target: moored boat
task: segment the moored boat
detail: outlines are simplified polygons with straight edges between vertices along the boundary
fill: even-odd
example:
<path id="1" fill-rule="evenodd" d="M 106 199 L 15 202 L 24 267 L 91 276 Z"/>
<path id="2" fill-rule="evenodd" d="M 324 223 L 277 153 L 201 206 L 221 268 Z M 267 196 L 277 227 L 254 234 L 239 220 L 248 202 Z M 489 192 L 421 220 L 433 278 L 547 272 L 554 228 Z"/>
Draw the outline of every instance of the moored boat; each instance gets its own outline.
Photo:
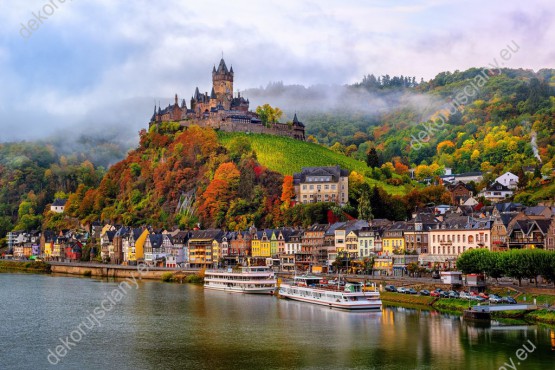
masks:
<path id="1" fill-rule="evenodd" d="M 297 276 L 292 283 L 280 283 L 279 295 L 285 298 L 325 306 L 332 308 L 346 310 L 381 310 L 382 304 L 379 293 L 375 288 L 374 291 L 364 291 L 362 283 L 354 283 L 348 282 L 343 286 L 323 283 L 321 278 L 314 276 Z"/>
<path id="2" fill-rule="evenodd" d="M 261 266 L 250 266 L 246 267 L 241 267 L 240 271 L 231 269 L 207 270 L 205 273 L 204 284 L 204 288 L 238 293 L 259 294 L 273 294 L 276 287 L 276 281 L 274 272 L 269 267 Z"/>

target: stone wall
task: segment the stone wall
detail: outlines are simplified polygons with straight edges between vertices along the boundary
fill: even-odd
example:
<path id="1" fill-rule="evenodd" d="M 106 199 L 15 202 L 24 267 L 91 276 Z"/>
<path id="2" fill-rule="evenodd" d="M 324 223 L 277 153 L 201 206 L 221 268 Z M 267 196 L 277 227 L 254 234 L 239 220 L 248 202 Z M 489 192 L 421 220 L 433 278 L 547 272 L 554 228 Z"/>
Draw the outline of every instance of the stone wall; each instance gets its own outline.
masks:
<path id="1" fill-rule="evenodd" d="M 304 129 L 286 124 L 273 124 L 269 127 L 259 124 L 245 123 L 241 122 L 223 121 L 218 117 L 209 117 L 209 118 L 197 120 L 187 120 L 179 122 L 181 125 L 187 127 L 191 125 L 197 125 L 201 127 L 208 127 L 221 130 L 227 132 L 247 132 L 259 134 L 266 134 L 289 137 L 294 139 L 303 140 L 304 142 L 305 136 Z"/>
<path id="2" fill-rule="evenodd" d="M 52 273 L 57 273 L 83 276 L 90 271 L 90 276 L 100 277 L 123 278 L 137 278 L 146 279 L 161 280 L 163 274 L 170 272 L 174 273 L 179 272 L 186 275 L 193 274 L 198 271 L 187 271 L 167 269 L 157 269 L 153 268 L 139 270 L 135 267 L 129 266 L 107 265 L 103 266 L 82 264 L 60 264 L 50 263 Z"/>

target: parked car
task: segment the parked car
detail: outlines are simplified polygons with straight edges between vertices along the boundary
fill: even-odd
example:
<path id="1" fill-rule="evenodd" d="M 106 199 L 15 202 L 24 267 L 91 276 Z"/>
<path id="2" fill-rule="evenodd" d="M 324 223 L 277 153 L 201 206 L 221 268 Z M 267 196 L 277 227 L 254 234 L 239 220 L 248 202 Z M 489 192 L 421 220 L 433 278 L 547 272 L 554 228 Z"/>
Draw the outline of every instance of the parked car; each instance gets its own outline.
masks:
<path id="1" fill-rule="evenodd" d="M 464 299 L 470 299 L 470 294 L 465 291 L 461 291 L 460 293 L 459 291 L 459 298 Z"/>
<path id="2" fill-rule="evenodd" d="M 397 287 L 397 292 L 400 293 L 405 293 L 407 289 L 408 288 L 400 287 L 398 289 Z"/>
<path id="3" fill-rule="evenodd" d="M 411 288 L 404 291 L 406 292 L 404 293 L 409 294 L 417 294 L 417 291 L 413 288 Z"/>
<path id="4" fill-rule="evenodd" d="M 386 291 L 391 292 L 397 292 L 397 290 L 395 286 L 393 285 L 386 285 L 385 288 Z"/>
<path id="5" fill-rule="evenodd" d="M 459 293 L 458 293 L 455 291 L 452 290 L 448 292 L 448 297 L 451 298 L 459 298 Z"/>
<path id="6" fill-rule="evenodd" d="M 502 303 L 513 304 L 517 304 L 517 302 L 514 298 L 509 296 L 506 296 L 502 298 Z"/>
<path id="7" fill-rule="evenodd" d="M 489 297 L 486 293 L 482 292 L 477 295 L 487 300 L 488 298 L 489 300 Z"/>
<path id="8" fill-rule="evenodd" d="M 479 302 L 483 302 L 487 301 L 482 297 L 477 295 L 476 296 L 472 296 L 472 298 L 470 299 L 475 300 Z"/>
<path id="9" fill-rule="evenodd" d="M 449 293 L 445 291 L 442 291 L 438 294 L 440 294 L 440 298 L 449 298 Z"/>
<path id="10" fill-rule="evenodd" d="M 440 297 L 440 292 L 436 291 L 432 291 L 430 294 L 430 296 L 435 297 Z"/>
<path id="11" fill-rule="evenodd" d="M 440 276 L 439 271 L 436 270 L 432 272 L 432 278 L 435 279 L 440 279 Z"/>
<path id="12" fill-rule="evenodd" d="M 500 303 L 502 302 L 502 298 L 500 296 L 493 294 L 489 296 L 489 302 L 492 303 Z"/>
<path id="13" fill-rule="evenodd" d="M 429 290 L 424 289 L 419 291 L 420 295 L 425 296 L 430 296 L 430 294 L 431 294 Z"/>

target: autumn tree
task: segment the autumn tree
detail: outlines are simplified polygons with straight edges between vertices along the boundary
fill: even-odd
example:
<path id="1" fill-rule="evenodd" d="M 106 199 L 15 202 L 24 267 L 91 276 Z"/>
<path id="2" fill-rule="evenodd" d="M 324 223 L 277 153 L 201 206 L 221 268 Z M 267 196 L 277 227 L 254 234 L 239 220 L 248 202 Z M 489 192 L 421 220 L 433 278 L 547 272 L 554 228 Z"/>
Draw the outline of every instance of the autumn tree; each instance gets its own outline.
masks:
<path id="1" fill-rule="evenodd" d="M 273 107 L 266 103 L 262 106 L 258 106 L 256 109 L 256 112 L 264 125 L 273 123 L 277 123 L 281 117 L 282 117 L 283 113 L 281 109 L 277 107 Z"/>
<path id="2" fill-rule="evenodd" d="M 285 175 L 283 182 L 281 200 L 283 203 L 284 208 L 286 209 L 290 207 L 291 199 L 295 198 L 295 192 L 294 187 L 293 176 L 287 175 L 286 177 Z"/>

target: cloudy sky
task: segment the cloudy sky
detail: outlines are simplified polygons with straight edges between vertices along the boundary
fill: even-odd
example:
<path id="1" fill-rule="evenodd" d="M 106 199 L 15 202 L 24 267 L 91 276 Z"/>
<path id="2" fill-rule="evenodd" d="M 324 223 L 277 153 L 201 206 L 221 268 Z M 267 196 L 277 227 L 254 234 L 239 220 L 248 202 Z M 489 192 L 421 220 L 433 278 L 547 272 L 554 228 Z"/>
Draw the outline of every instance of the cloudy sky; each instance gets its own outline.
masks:
<path id="1" fill-rule="evenodd" d="M 504 66 L 514 68 L 555 68 L 555 26 L 553 0 L 508 1 L 504 0 L 486 1 L 419 0 L 393 1 L 338 0 L 334 1 L 269 0 L 199 1 L 177 0 L 26 0 L 14 1 L 0 0 L 0 141 L 31 139 L 54 133 L 59 135 L 79 129 L 95 130 L 118 127 L 132 128 L 134 133 L 146 124 L 157 100 L 166 106 L 175 92 L 189 100 L 197 84 L 201 91 L 209 91 L 212 65 L 218 63 L 223 51 L 226 62 L 234 66 L 236 91 L 264 85 L 271 81 L 282 81 L 286 84 L 344 84 L 359 81 L 365 73 L 407 75 L 431 79 L 437 72 L 489 65 L 508 44 L 518 43 L 520 49 Z"/>

